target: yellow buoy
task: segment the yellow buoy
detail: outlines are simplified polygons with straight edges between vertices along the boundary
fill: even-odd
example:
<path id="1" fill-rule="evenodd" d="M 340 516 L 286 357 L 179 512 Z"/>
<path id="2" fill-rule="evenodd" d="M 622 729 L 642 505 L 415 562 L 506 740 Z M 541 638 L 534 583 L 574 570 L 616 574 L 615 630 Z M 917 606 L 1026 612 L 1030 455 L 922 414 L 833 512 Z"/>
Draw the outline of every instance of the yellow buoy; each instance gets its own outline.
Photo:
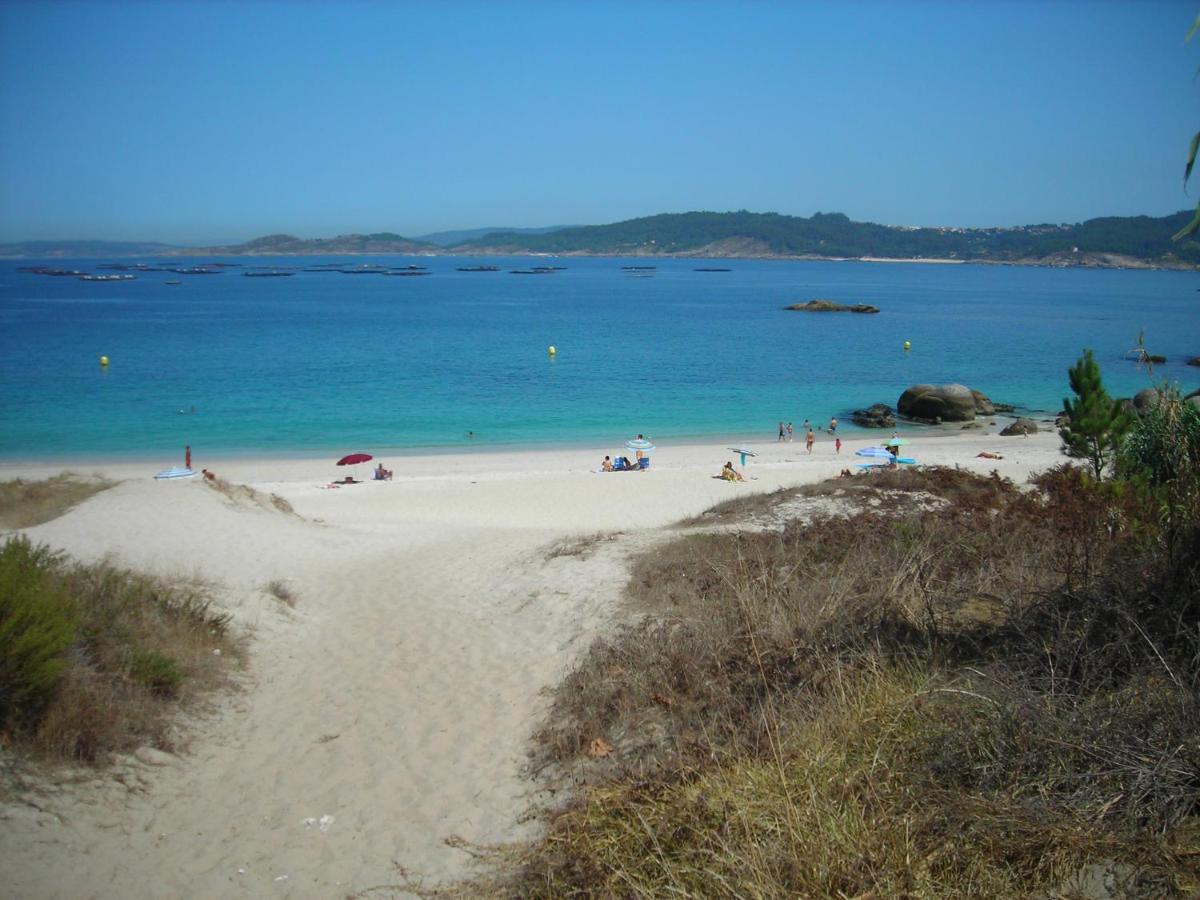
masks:
<path id="1" fill-rule="evenodd" d="M 108 366 L 109 360 L 107 356 L 103 355 L 99 357 L 99 364 L 103 367 Z"/>
<path id="2" fill-rule="evenodd" d="M 911 342 L 907 340 L 905 340 L 903 346 L 904 350 L 907 350 L 905 351 L 911 350 Z"/>
<path id="3" fill-rule="evenodd" d="M 557 352 L 556 347 L 552 345 L 548 347 L 548 356 L 555 356 Z"/>

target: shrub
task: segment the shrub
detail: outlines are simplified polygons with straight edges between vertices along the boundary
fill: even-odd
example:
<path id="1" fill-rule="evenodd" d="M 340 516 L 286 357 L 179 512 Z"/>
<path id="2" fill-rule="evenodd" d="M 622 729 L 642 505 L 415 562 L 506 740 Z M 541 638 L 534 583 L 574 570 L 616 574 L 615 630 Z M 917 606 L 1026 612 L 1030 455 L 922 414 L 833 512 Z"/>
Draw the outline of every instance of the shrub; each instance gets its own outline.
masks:
<path id="1" fill-rule="evenodd" d="M 149 743 L 161 749 L 171 749 L 169 714 L 176 705 L 224 681 L 229 661 L 236 662 L 238 646 L 227 634 L 229 615 L 214 610 L 202 584 L 169 581 L 124 570 L 106 562 L 89 565 L 74 564 L 42 547 L 33 547 L 25 537 L 10 539 L 0 551 L 0 728 L 25 749 L 84 761 L 98 761 L 108 753 Z"/>
<path id="2" fill-rule="evenodd" d="M 138 650 L 133 652 L 130 664 L 130 674 L 133 679 L 146 687 L 156 696 L 165 697 L 174 696 L 183 680 L 183 676 L 175 660 L 164 654 L 151 650 Z"/>
<path id="3" fill-rule="evenodd" d="M 0 727 L 7 726 L 13 718 L 36 719 L 51 698 L 67 664 L 66 653 L 75 635 L 75 616 L 71 602 L 56 577 L 62 558 L 42 547 L 34 548 L 24 535 L 8 540 L 0 551 Z"/>

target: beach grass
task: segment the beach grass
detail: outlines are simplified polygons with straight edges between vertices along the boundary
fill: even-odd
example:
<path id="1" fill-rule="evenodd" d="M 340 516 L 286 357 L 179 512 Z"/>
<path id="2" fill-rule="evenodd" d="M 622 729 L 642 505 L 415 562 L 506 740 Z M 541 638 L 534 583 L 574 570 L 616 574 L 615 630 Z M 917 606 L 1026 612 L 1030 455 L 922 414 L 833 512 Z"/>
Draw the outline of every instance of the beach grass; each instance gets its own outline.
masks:
<path id="1" fill-rule="evenodd" d="M 1200 557 L 1195 521 L 1186 553 L 1164 535 L 1160 493 L 1145 485 L 1100 483 L 1065 466 L 1038 477 L 1033 490 L 956 470 L 898 471 L 855 480 L 854 490 L 877 493 L 875 511 L 763 531 L 680 535 L 636 563 L 628 590 L 638 618 L 591 649 L 558 689 L 535 751 L 535 765 L 556 783 L 584 785 L 568 803 L 547 811 L 544 838 L 499 855 L 508 866 L 478 891 L 524 896 L 1008 897 L 1085 895 L 1094 882 L 1117 886 L 1111 896 L 1191 896 L 1200 886 Z M 903 498 L 940 497 L 935 506 Z"/>
<path id="2" fill-rule="evenodd" d="M 228 681 L 241 656 L 241 644 L 229 631 L 229 617 L 213 608 L 207 586 L 193 581 L 156 578 L 124 569 L 107 562 L 83 565 L 19 536 L 9 539 L 0 550 L 0 733 L 4 741 L 37 756 L 98 764 L 114 752 L 146 746 L 169 752 L 177 749 L 174 713 Z"/>
<path id="3" fill-rule="evenodd" d="M 90 497 L 114 486 L 115 482 L 99 477 L 86 477 L 71 473 L 65 473 L 43 480 L 31 480 L 17 479 L 0 482 L 0 528 L 13 529 L 27 528 L 53 520 Z"/>

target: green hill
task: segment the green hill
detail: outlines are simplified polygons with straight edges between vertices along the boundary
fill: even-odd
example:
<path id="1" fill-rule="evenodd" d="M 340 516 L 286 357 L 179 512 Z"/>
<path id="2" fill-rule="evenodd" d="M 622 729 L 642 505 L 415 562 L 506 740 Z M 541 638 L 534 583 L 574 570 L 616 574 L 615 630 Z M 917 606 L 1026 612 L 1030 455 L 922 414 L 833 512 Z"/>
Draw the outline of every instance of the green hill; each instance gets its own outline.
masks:
<path id="1" fill-rule="evenodd" d="M 543 234 L 498 231 L 457 245 L 455 250 L 633 255 L 759 256 L 872 257 L 903 259 L 931 258 L 974 261 L 1099 265 L 1143 264 L 1191 267 L 1200 263 L 1200 244 L 1195 241 L 1173 242 L 1170 237 L 1190 219 L 1190 211 L 1163 217 L 1106 217 L 1075 224 L 1048 224 L 980 229 L 900 227 L 853 221 L 841 213 L 818 213 L 809 218 L 741 211 L 724 213 L 700 212 L 655 215 L 606 225 L 574 227 Z"/>

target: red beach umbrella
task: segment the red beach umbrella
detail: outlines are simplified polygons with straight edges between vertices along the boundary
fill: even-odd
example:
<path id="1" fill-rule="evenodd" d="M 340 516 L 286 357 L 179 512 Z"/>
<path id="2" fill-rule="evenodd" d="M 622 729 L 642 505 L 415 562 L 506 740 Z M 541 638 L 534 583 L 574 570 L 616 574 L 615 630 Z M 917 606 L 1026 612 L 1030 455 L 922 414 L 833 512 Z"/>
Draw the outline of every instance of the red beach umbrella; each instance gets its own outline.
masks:
<path id="1" fill-rule="evenodd" d="M 337 466 L 350 465 L 355 465 L 372 460 L 374 456 L 364 453 L 356 453 L 345 456 L 336 462 Z"/>

